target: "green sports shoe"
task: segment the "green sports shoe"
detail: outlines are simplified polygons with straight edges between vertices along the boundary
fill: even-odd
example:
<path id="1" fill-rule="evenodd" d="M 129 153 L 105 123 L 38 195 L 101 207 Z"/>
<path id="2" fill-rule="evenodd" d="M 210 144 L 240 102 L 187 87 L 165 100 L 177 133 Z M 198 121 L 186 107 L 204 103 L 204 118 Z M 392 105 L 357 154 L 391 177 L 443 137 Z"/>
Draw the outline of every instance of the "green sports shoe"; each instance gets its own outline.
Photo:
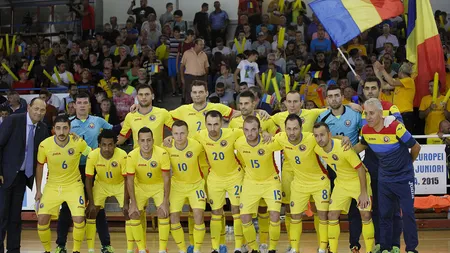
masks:
<path id="1" fill-rule="evenodd" d="M 114 253 L 114 248 L 110 245 L 106 246 L 103 246 L 101 249 L 101 253 Z"/>
<path id="2" fill-rule="evenodd" d="M 372 252 L 375 253 L 380 253 L 381 251 L 381 250 L 380 246 L 381 248 L 380 244 L 376 244 Z"/>
<path id="3" fill-rule="evenodd" d="M 400 253 L 400 248 L 396 246 L 393 246 L 392 251 L 391 249 L 391 253 Z"/>
<path id="4" fill-rule="evenodd" d="M 387 250 L 383 250 L 382 253 L 391 253 Z"/>
<path id="5" fill-rule="evenodd" d="M 67 249 L 65 247 L 61 247 L 59 246 L 55 249 L 55 253 L 67 253 Z"/>

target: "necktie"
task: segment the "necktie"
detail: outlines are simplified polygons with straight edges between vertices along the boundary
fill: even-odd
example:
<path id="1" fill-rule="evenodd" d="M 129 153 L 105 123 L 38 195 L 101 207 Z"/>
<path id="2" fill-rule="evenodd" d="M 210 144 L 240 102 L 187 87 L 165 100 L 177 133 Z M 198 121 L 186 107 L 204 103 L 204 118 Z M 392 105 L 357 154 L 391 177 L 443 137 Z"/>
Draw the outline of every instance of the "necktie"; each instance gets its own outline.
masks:
<path id="1" fill-rule="evenodd" d="M 34 130 L 35 126 L 33 125 L 28 125 L 29 130 L 26 148 L 25 169 L 25 175 L 29 178 L 33 176 L 33 163 L 34 143 Z"/>

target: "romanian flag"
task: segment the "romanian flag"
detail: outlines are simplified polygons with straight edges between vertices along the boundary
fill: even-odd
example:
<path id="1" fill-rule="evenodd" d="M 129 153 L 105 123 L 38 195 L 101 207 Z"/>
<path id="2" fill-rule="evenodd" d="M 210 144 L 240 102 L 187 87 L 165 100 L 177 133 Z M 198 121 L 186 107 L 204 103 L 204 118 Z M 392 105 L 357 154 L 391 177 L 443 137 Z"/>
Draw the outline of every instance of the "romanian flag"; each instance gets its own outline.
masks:
<path id="1" fill-rule="evenodd" d="M 157 64 L 153 64 L 151 67 L 151 73 L 159 73 L 160 71 L 160 66 Z"/>
<path id="2" fill-rule="evenodd" d="M 316 79 L 320 79 L 322 76 L 322 71 L 314 71 L 310 73 L 311 77 Z"/>
<path id="3" fill-rule="evenodd" d="M 338 48 L 366 30 L 380 23 L 384 20 L 403 14 L 403 5 L 401 0 L 316 0 L 308 4 L 311 8 L 325 28 Z"/>
<path id="4" fill-rule="evenodd" d="M 407 40 L 406 48 L 407 52 L 407 58 L 410 62 L 415 63 L 415 69 L 417 72 L 417 77 L 415 81 L 416 85 L 416 94 L 414 102 L 414 106 L 419 106 L 422 97 L 429 94 L 428 82 L 433 79 L 434 75 L 438 71 L 441 84 L 441 91 L 445 90 L 446 77 L 444 56 L 441 42 L 430 1 L 426 0 L 409 0 L 408 5 Z"/>

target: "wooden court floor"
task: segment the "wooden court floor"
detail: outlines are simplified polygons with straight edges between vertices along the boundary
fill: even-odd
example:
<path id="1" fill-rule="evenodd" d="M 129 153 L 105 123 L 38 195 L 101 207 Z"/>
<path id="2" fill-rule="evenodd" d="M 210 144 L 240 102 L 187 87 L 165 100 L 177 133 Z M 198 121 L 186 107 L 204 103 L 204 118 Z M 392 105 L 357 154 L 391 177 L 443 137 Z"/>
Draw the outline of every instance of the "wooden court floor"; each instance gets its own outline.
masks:
<path id="1" fill-rule="evenodd" d="M 421 253 L 450 253 L 450 230 L 440 230 L 438 231 L 419 231 L 419 244 L 418 251 Z M 37 231 L 33 230 L 24 230 L 22 234 L 22 244 L 21 253 L 42 253 L 43 249 L 40 243 L 38 236 Z M 317 242 L 315 233 L 304 233 L 301 238 L 301 253 L 311 253 L 316 252 Z M 126 253 L 126 241 L 124 232 L 111 232 L 111 241 L 116 253 Z M 151 253 L 155 253 L 158 252 L 158 238 L 157 233 L 147 233 L 148 246 Z M 339 246 L 339 252 L 351 252 L 348 248 L 348 233 L 342 232 L 340 237 Z M 284 253 L 288 245 L 287 233 L 282 233 L 281 236 L 278 248 L 278 253 Z M 211 249 L 210 233 L 206 233 L 205 240 L 201 252 L 204 253 L 209 253 Z M 234 247 L 233 235 L 227 235 L 227 244 L 229 253 L 233 253 Z M 177 253 L 178 249 L 175 244 L 172 238 L 170 238 L 168 248 L 168 253 Z M 71 233 L 69 235 L 67 248 L 72 252 Z M 97 237 L 96 244 L 96 252 L 100 252 L 100 244 Z M 86 244 L 84 241 L 81 251 L 83 253 L 87 252 Z M 52 232 L 53 238 L 51 239 L 56 240 L 56 233 L 55 231 Z M 189 244 L 186 232 L 186 243 Z M 402 252 L 404 252 L 404 245 L 402 245 Z M 53 249 L 57 246 L 53 243 Z M 363 244 L 362 238 L 360 243 Z"/>

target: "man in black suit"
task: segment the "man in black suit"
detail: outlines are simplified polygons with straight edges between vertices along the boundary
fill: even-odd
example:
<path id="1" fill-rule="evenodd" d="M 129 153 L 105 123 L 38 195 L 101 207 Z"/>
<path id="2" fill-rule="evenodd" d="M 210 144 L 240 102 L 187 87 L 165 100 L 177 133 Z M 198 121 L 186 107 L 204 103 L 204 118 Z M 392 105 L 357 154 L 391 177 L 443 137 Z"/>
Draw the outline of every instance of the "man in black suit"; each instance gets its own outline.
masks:
<path id="1" fill-rule="evenodd" d="M 39 98 L 34 98 L 28 107 L 28 112 L 9 116 L 0 126 L 0 253 L 4 253 L 4 240 L 7 233 L 7 253 L 20 253 L 21 227 L 21 220 L 22 204 L 25 192 L 27 186 L 32 189 L 34 181 L 35 170 L 37 161 L 37 152 L 40 142 L 49 136 L 48 128 L 42 121 L 46 113 L 46 102 Z"/>

